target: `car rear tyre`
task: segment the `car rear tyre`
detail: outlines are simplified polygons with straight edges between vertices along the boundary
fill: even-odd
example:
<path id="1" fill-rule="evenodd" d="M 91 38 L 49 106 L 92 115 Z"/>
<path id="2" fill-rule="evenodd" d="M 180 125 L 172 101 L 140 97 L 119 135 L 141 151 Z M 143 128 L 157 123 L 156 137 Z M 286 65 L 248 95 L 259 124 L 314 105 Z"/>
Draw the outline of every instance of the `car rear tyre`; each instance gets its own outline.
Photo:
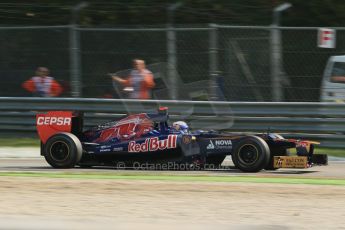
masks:
<path id="1" fill-rule="evenodd" d="M 257 172 L 261 170 L 268 164 L 270 157 L 270 150 L 266 142 L 262 138 L 255 136 L 248 136 L 243 139 L 237 144 L 232 153 L 232 160 L 235 166 L 239 169 L 245 172 Z"/>
<path id="2" fill-rule="evenodd" d="M 82 146 L 78 138 L 74 135 L 70 133 L 59 133 L 51 137 L 50 137 L 44 146 L 44 156 L 46 160 L 52 167 L 57 168 L 71 168 L 75 166 L 80 160 L 82 156 Z"/>

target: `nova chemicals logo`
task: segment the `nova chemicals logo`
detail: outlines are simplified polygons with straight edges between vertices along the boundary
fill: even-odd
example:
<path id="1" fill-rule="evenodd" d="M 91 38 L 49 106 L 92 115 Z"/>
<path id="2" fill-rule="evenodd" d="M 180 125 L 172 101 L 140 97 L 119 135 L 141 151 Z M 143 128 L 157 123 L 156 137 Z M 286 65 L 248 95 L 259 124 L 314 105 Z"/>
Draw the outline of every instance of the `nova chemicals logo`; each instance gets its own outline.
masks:
<path id="1" fill-rule="evenodd" d="M 206 148 L 208 150 L 221 150 L 219 149 L 227 150 L 231 150 L 232 148 L 232 141 L 227 139 L 222 139 L 224 140 L 212 140 L 214 141 L 210 140 L 210 141 Z"/>
<path id="2" fill-rule="evenodd" d="M 216 140 L 215 143 L 217 146 L 228 146 L 232 145 L 232 141 L 230 140 Z"/>
<path id="3" fill-rule="evenodd" d="M 210 142 L 207 146 L 207 149 L 215 149 L 215 147 L 211 139 Z"/>

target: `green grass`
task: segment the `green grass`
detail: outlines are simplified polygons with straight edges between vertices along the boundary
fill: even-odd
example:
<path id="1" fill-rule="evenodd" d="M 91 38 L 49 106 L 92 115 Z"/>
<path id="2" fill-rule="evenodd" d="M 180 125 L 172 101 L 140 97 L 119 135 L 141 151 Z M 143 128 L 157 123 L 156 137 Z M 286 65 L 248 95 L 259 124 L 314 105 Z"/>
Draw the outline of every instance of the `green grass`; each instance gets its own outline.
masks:
<path id="1" fill-rule="evenodd" d="M 317 148 L 316 146 L 315 151 L 315 153 L 324 154 L 326 154 L 330 156 L 343 157 L 345 157 L 345 149 L 340 149 L 324 148 Z"/>
<path id="2" fill-rule="evenodd" d="M 38 147 L 40 146 L 40 142 L 38 138 L 16 138 L 18 139 L 12 138 L 0 138 L 0 147 L 4 146 L 9 147 Z M 323 153 L 327 154 L 331 156 L 341 157 L 345 157 L 345 149 L 340 149 L 324 148 L 320 148 L 316 147 L 315 149 L 315 153 Z"/>
<path id="3" fill-rule="evenodd" d="M 25 173 L 21 172 L 0 172 L 0 176 L 19 177 L 33 177 L 56 178 L 79 179 L 93 179 L 128 180 L 147 180 L 162 181 L 185 182 L 223 182 L 230 183 L 234 182 L 255 183 L 263 183 L 286 184 L 298 184 L 321 185 L 332 185 L 345 186 L 345 179 L 332 179 L 310 178 L 290 178 L 286 177 L 282 178 L 272 177 L 242 176 L 212 176 L 198 175 L 194 176 L 186 175 L 152 175 L 144 174 L 141 172 L 131 173 L 125 174 L 121 174 L 117 172 L 113 173 L 64 173 L 52 172 L 54 173 L 29 172 Z"/>
<path id="4" fill-rule="evenodd" d="M 18 138 L 0 138 L 0 147 L 38 147 L 40 146 L 40 142 L 38 138 L 25 138 L 22 137 Z"/>

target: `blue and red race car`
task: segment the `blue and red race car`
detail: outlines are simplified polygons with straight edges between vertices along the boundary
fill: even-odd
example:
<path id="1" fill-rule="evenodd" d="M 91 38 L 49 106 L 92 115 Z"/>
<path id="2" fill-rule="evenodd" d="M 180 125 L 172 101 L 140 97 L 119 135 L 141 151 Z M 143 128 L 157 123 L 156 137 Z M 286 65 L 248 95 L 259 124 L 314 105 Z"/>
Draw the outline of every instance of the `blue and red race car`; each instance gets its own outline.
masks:
<path id="1" fill-rule="evenodd" d="M 206 167 L 211 165 L 215 167 L 220 166 L 227 155 L 231 155 L 235 167 L 246 172 L 257 172 L 263 169 L 274 169 L 287 167 L 300 168 L 306 168 L 316 164 L 327 164 L 327 154 L 313 154 L 314 146 L 317 142 L 286 139 L 277 134 L 271 133 L 254 135 L 233 133 L 222 133 L 202 130 L 190 131 L 187 124 L 182 121 L 169 125 L 169 117 L 167 108 L 160 108 L 157 113 L 148 113 L 132 114 L 117 121 L 113 121 L 99 125 L 88 130 L 83 130 L 83 114 L 66 111 L 51 111 L 44 114 L 38 114 L 36 118 L 37 129 L 41 142 L 41 154 L 52 167 L 59 168 L 70 168 L 78 165 L 82 167 L 101 166 L 116 166 L 120 162 L 129 167 L 136 163 L 142 164 L 147 163 L 151 165 L 167 164 L 171 166 L 182 165 L 198 166 Z M 296 148 L 297 155 L 290 156 L 288 149 Z"/>

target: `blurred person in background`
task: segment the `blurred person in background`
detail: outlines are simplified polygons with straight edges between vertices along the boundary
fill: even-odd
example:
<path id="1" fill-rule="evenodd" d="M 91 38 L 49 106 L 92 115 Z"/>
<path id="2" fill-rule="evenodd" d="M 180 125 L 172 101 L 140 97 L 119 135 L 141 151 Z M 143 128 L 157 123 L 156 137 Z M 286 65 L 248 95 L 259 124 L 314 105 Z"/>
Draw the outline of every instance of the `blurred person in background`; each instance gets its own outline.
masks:
<path id="1" fill-rule="evenodd" d="M 135 59 L 133 61 L 133 69 L 130 73 L 126 80 L 114 75 L 112 77 L 113 80 L 120 83 L 124 86 L 125 86 L 124 90 L 128 92 L 129 92 L 129 98 L 132 99 L 150 99 L 151 97 L 151 90 L 155 85 L 154 78 L 152 73 L 150 70 L 146 69 L 145 60 Z"/>
<path id="2" fill-rule="evenodd" d="M 36 75 L 31 78 L 23 83 L 22 86 L 25 90 L 29 91 L 33 96 L 42 97 L 54 97 L 59 96 L 62 92 L 63 90 L 61 86 L 53 77 L 49 76 L 49 69 L 45 67 L 38 67 L 36 71 Z"/>

